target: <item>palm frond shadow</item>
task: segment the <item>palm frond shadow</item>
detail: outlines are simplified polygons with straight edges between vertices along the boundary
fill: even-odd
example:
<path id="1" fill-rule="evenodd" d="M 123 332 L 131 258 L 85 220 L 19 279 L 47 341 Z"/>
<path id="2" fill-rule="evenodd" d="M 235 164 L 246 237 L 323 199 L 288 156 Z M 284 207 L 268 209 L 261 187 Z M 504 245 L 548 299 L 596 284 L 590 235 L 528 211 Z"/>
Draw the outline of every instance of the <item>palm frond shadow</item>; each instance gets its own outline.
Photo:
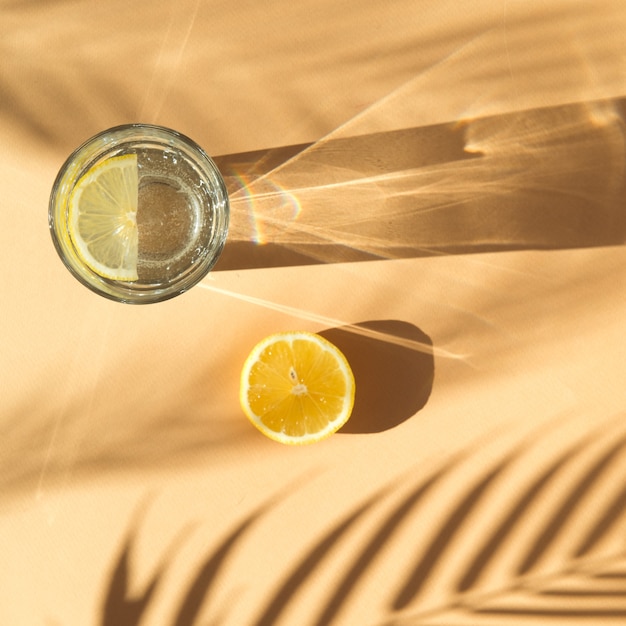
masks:
<path id="1" fill-rule="evenodd" d="M 413 473 L 381 489 L 334 521 L 295 559 L 284 558 L 285 568 L 267 574 L 277 579 L 246 623 L 261 626 L 285 623 L 287 613 L 298 608 L 310 585 L 331 575 L 333 580 L 316 612 L 301 623 L 320 625 L 353 623 L 350 611 L 372 606 L 372 623 L 386 626 L 463 624 L 477 626 L 497 624 L 543 624 L 549 619 L 562 623 L 575 617 L 578 623 L 595 626 L 601 619 L 622 623 L 626 615 L 626 553 L 621 525 L 626 521 L 626 488 L 622 487 L 626 461 L 626 434 L 622 426 L 581 437 L 545 452 L 542 463 L 528 463 L 545 433 L 521 442 L 484 464 L 479 447 L 458 454 L 416 481 Z M 275 500 L 256 509 L 236 525 L 203 561 L 179 603 L 172 626 L 194 626 L 201 615 L 213 615 L 212 624 L 228 624 L 214 589 L 233 575 L 224 565 L 235 548 L 244 551 L 258 520 L 271 521 Z M 164 570 L 158 569 L 141 597 L 128 601 L 128 555 L 134 537 L 131 532 L 113 570 L 101 625 L 136 626 L 155 595 Z M 394 564 L 374 598 L 367 592 L 366 579 L 384 562 L 392 546 L 402 546 L 404 563 Z M 355 553 L 345 547 L 351 534 L 376 518 Z M 433 501 L 446 504 L 438 514 L 433 513 Z M 114 615 L 112 597 L 123 610 Z M 431 529 L 431 536 L 424 542 L 424 529 Z M 458 553 L 465 555 L 459 565 Z"/>
<path id="2" fill-rule="evenodd" d="M 132 541 L 132 533 L 128 538 L 120 554 L 119 559 L 111 576 L 107 595 L 103 607 L 102 624 L 114 624 L 135 625 L 139 624 L 150 603 L 163 575 L 163 569 L 157 572 L 139 597 L 128 598 L 128 591 L 130 575 L 130 556 Z"/>
<path id="3" fill-rule="evenodd" d="M 360 552 L 357 559 L 352 563 L 315 623 L 320 624 L 329 624 L 358 582 L 363 572 L 372 565 L 378 553 L 391 538 L 402 522 L 437 483 L 454 465 L 454 460 L 416 486 L 402 501 L 391 510 L 374 534 Z M 259 619 L 255 622 L 255 626 L 269 626 L 275 622 L 305 581 L 313 575 L 339 541 L 369 509 L 379 502 L 383 492 L 372 498 L 350 515 L 317 543 L 313 547 L 302 561 L 291 571 L 270 601 Z"/>
<path id="4" fill-rule="evenodd" d="M 102 625 L 116 624 L 134 626 L 140 623 L 161 582 L 166 570 L 168 561 L 178 542 L 174 543 L 166 553 L 159 566 L 139 596 L 131 596 L 128 590 L 130 585 L 131 573 L 130 563 L 133 544 L 135 543 L 139 518 L 144 516 L 148 502 L 144 502 L 135 516 L 134 525 L 129 529 L 112 572 L 103 605 L 102 616 Z"/>
<path id="5" fill-rule="evenodd" d="M 455 584 L 450 586 L 450 605 L 420 614 L 418 609 L 421 585 L 426 582 L 429 566 L 445 555 L 435 547 L 438 541 L 431 544 L 426 554 L 420 557 L 394 598 L 391 607 L 396 612 L 412 606 L 413 610 L 403 616 L 384 623 L 390 626 L 409 624 L 444 624 L 446 611 L 454 610 L 457 619 L 455 623 L 481 624 L 480 616 L 509 617 L 542 624 L 549 618 L 589 620 L 583 623 L 597 624 L 599 619 L 623 619 L 626 615 L 626 576 L 611 569 L 623 564 L 626 557 L 623 540 L 619 541 L 615 552 L 606 556 L 601 552 L 593 552 L 618 524 L 626 520 L 626 488 L 617 489 L 598 510 L 589 510 L 585 503 L 587 495 L 604 488 L 602 482 L 615 467 L 622 461 L 626 455 L 626 437 L 622 436 L 602 446 L 591 460 L 585 458 L 593 441 L 588 439 L 562 451 L 546 469 L 531 476 L 527 487 L 514 499 L 499 524 L 487 533 L 474 557 L 458 575 Z M 497 587 L 481 592 L 480 580 L 497 561 L 506 548 L 516 542 L 521 542 L 517 564 Z M 548 512 L 531 533 L 518 532 L 530 523 L 525 516 L 540 500 L 550 502 Z M 559 496 L 555 494 L 554 484 L 567 473 L 574 473 L 581 465 L 586 470 Z M 493 471 L 474 490 L 474 494 L 514 459 L 510 459 Z M 558 542 L 565 532 L 569 534 L 569 550 L 558 552 Z M 444 550 L 451 539 L 443 528 L 437 539 Z M 542 560 L 556 551 L 558 559 L 552 558 L 553 568 L 541 568 Z M 611 585 L 598 585 L 597 580 L 618 579 L 624 584 L 617 588 Z M 584 600 L 604 598 L 602 607 Z M 449 525 L 463 507 L 458 507 L 448 520 Z M 481 489 L 478 499 L 471 501 L 471 506 L 480 506 Z M 614 605 L 607 605 L 607 598 L 614 599 Z M 439 559 L 432 559 L 434 551 Z M 522 542 L 522 536 L 530 537 Z"/>
<path id="6" fill-rule="evenodd" d="M 196 623 L 196 619 L 199 615 L 216 578 L 220 572 L 221 568 L 232 549 L 239 539 L 259 516 L 261 512 L 255 511 L 236 527 L 220 545 L 206 560 L 197 575 L 193 583 L 187 592 L 179 608 L 178 613 L 172 626 L 192 626 Z"/>

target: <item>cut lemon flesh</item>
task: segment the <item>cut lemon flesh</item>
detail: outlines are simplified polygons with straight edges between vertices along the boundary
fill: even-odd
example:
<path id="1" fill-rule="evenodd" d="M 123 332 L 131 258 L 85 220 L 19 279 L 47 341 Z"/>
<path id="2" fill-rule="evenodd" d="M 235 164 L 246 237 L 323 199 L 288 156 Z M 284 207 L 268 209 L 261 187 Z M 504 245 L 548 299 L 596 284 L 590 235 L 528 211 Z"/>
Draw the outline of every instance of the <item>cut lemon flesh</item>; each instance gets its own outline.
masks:
<path id="1" fill-rule="evenodd" d="M 345 356 L 332 344 L 320 336 L 312 333 L 301 331 L 274 334 L 264 339 L 254 348 L 246 360 L 241 373 L 240 400 L 243 411 L 254 426 L 271 439 L 287 444 L 304 444 L 318 441 L 337 431 L 350 417 L 354 401 L 355 387 L 354 377 Z"/>
<path id="2" fill-rule="evenodd" d="M 137 271 L 138 255 L 138 235 L 136 218 L 138 203 L 138 176 L 137 157 L 134 153 L 110 158 L 92 168 L 79 180 L 70 194 L 68 217 L 70 237 L 78 254 L 89 268 L 103 277 L 121 281 L 133 281 L 138 279 Z"/>

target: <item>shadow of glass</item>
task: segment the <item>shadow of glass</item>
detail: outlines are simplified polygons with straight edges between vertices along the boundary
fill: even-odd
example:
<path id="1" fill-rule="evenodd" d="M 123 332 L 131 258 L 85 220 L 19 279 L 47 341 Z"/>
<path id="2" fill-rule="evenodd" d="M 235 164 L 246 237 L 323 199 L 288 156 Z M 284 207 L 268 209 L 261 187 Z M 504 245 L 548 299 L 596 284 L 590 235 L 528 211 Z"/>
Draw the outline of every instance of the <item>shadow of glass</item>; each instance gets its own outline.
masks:
<path id="1" fill-rule="evenodd" d="M 364 321 L 354 327 L 339 327 L 326 330 L 319 333 L 337 346 L 344 354 L 351 365 L 356 383 L 356 392 L 353 412 L 347 423 L 340 429 L 339 433 L 375 433 L 394 428 L 414 415 L 424 407 L 430 395 L 434 379 L 434 361 L 431 338 L 413 324 L 396 320 Z M 366 333 L 354 332 L 360 329 Z"/>
<path id="2" fill-rule="evenodd" d="M 231 226 L 229 239 L 215 270 L 226 270 L 439 255 L 532 249 L 561 249 L 624 244 L 626 240 L 626 145 L 624 129 L 625 100 L 579 103 L 421 127 L 343 138 L 328 138 L 317 143 L 215 158 L 225 178 L 231 199 Z"/>

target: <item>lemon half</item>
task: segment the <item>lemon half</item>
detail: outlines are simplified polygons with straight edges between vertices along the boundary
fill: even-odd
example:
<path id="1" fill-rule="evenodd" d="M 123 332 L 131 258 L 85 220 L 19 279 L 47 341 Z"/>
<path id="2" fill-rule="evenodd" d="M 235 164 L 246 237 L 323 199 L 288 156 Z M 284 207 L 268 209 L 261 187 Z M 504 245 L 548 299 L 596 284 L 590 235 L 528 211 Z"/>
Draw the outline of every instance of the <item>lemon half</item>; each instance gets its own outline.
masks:
<path id="1" fill-rule="evenodd" d="M 71 192 L 69 200 L 68 221 L 70 238 L 78 254 L 87 266 L 102 277 L 122 281 L 134 281 L 138 279 L 137 269 L 138 257 L 138 235 L 136 218 L 138 203 L 138 174 L 137 157 L 134 153 L 110 158 L 94 166 L 80 178 Z"/>
<path id="2" fill-rule="evenodd" d="M 325 438 L 338 430 L 349 418 L 353 407 L 355 391 L 354 376 L 345 357 L 338 348 L 319 335 L 303 331 L 273 334 L 256 345 L 246 360 L 241 373 L 240 390 L 240 401 L 243 411 L 254 426 L 271 439 L 286 444 L 308 444 Z"/>

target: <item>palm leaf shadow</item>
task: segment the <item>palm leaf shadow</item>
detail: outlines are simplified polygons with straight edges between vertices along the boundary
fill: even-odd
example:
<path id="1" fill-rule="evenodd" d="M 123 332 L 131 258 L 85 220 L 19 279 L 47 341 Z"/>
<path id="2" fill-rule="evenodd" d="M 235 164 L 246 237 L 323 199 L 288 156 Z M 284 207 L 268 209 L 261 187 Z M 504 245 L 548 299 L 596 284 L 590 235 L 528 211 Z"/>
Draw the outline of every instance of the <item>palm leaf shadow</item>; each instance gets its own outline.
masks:
<path id="1" fill-rule="evenodd" d="M 580 507 L 585 495 L 589 493 L 612 462 L 616 460 L 626 447 L 626 438 L 620 440 L 599 458 L 576 485 L 570 490 L 562 504 L 542 531 L 519 568 L 518 573 L 523 575 L 530 571 L 538 562 L 566 522 L 576 511 Z"/>
<path id="2" fill-rule="evenodd" d="M 626 570 L 624 571 L 611 571 L 599 572 L 595 573 L 595 577 L 602 579 L 617 580 L 624 580 L 626 583 Z M 626 596 L 626 590 L 625 593 Z"/>
<path id="3" fill-rule="evenodd" d="M 255 521 L 260 517 L 265 506 L 255 511 L 244 519 L 226 538 L 206 560 L 196 576 L 194 581 L 188 590 L 181 604 L 172 626 L 193 626 L 205 603 L 217 577 L 221 570 L 224 563 L 238 541 Z"/>
<path id="4" fill-rule="evenodd" d="M 603 565 L 605 570 L 588 573 L 575 572 L 562 574 L 554 581 L 549 582 L 546 586 L 519 590 L 505 599 L 493 604 L 475 608 L 472 615 L 495 616 L 501 619 L 508 617 L 512 619 L 534 619 L 536 623 L 543 623 L 552 618 L 558 619 L 560 623 L 564 620 L 596 625 L 600 623 L 605 624 L 607 619 L 614 623 L 623 624 L 626 613 L 626 579 L 623 575 L 616 578 L 610 562 Z M 617 586 L 603 584 L 608 580 L 619 580 L 621 584 Z M 577 584 L 571 585 L 572 579 Z"/>
<path id="5" fill-rule="evenodd" d="M 553 608 L 534 608 L 530 607 L 516 608 L 493 608 L 478 609 L 477 614 L 488 615 L 508 616 L 515 617 L 522 616 L 527 617 L 554 618 L 577 619 L 579 623 L 581 619 L 589 618 L 594 620 L 594 624 L 598 624 L 597 620 L 604 619 L 610 619 L 626 617 L 626 609 L 598 608 L 586 608 L 561 606 Z"/>
<path id="6" fill-rule="evenodd" d="M 458 459 L 453 460 L 415 487 L 391 512 L 352 565 L 318 619 L 316 624 L 326 624 L 330 622 L 350 593 L 364 571 L 370 566 L 382 547 L 388 542 L 396 529 L 435 484 L 454 466 Z M 288 575 L 285 581 L 270 601 L 259 619 L 255 622 L 255 626 L 270 626 L 275 623 L 292 598 L 313 575 L 339 541 L 354 525 L 367 512 L 377 503 L 387 490 L 386 489 L 371 498 L 351 513 L 320 540 L 313 547 L 301 561 Z"/>
<path id="7" fill-rule="evenodd" d="M 255 626 L 272 626 L 280 616 L 291 600 L 312 574 L 322 563 L 324 558 L 336 545 L 339 541 L 372 506 L 376 500 L 372 499 L 348 516 L 310 550 L 305 558 L 291 572 L 279 590 L 268 603 L 260 616 L 255 622 Z"/>
<path id="8" fill-rule="evenodd" d="M 423 585 L 455 536 L 461 529 L 463 524 L 473 509 L 479 505 L 481 499 L 488 489 L 507 467 L 511 462 L 510 458 L 500 463 L 476 484 L 469 491 L 451 513 L 422 557 L 414 568 L 412 573 L 403 585 L 393 604 L 393 609 L 400 609 L 407 605 L 414 597 L 418 595 Z"/>
<path id="9" fill-rule="evenodd" d="M 112 572 L 102 607 L 101 626 L 138 626 L 163 579 L 170 556 L 185 533 L 187 529 L 180 533 L 167 551 L 156 571 L 142 593 L 138 596 L 131 595 L 130 590 L 131 556 L 138 532 L 138 518 L 128 531 L 124 542 Z M 137 517 L 144 514 L 147 503 L 143 502 Z"/>
<path id="10" fill-rule="evenodd" d="M 472 511 L 478 509 L 505 474 L 524 456 L 529 446 L 527 442 L 520 445 L 464 489 L 438 531 L 404 581 L 390 607 L 392 612 L 401 611 L 418 600 L 423 584 L 432 577 L 456 537 L 463 537 L 463 531 Z M 570 464 L 581 462 L 581 455 L 594 440 L 588 438 L 567 448 L 539 476 L 530 476 L 530 484 L 515 500 L 494 534 L 490 535 L 457 582 L 456 589 L 451 588 L 451 605 L 463 604 L 463 594 L 473 590 L 489 563 L 496 559 L 500 550 L 510 541 L 515 541 L 514 531 L 524 518 L 524 514 Z M 452 473 L 458 463 L 450 462 L 421 482 L 397 505 L 383 519 L 346 569 L 321 611 L 311 622 L 319 626 L 335 623 L 339 612 L 346 603 L 366 571 L 371 567 L 383 547 L 393 539 L 394 531 L 413 514 L 414 509 L 429 491 L 434 491 L 441 478 Z M 566 523 L 576 512 L 583 497 L 591 492 L 605 472 L 618 460 L 626 448 L 626 436 L 608 446 L 604 446 L 580 479 L 572 485 L 544 527 L 537 530 L 536 539 L 527 551 L 523 564 L 507 584 L 514 588 L 518 579 L 534 569 Z M 381 499 L 378 495 L 349 516 L 321 539 L 290 574 L 269 603 L 255 626 L 268 626 L 276 622 L 285 608 L 322 564 L 324 557 L 361 516 Z M 576 551 L 578 555 L 586 554 L 619 520 L 620 506 L 626 496 L 625 488 L 617 494 L 604 509 Z M 622 609 L 588 609 L 581 609 L 580 617 L 622 616 Z M 587 597 L 621 598 L 621 592 L 604 589 L 587 591 Z M 495 614 L 499 610 L 493 607 L 478 607 L 471 611 L 473 621 L 480 615 Z M 559 608 L 554 606 L 544 609 L 534 608 L 535 614 L 547 617 L 559 615 Z M 499 612 L 500 617 L 522 614 L 522 610 L 508 607 Z M 558 598 L 558 590 L 543 590 L 538 592 L 547 597 Z M 575 613 L 571 607 L 563 607 L 561 613 L 566 617 Z M 414 617 L 408 623 L 422 623 Z"/>
<path id="11" fill-rule="evenodd" d="M 374 560 L 385 544 L 390 541 L 395 530 L 397 530 L 400 524 L 419 503 L 455 465 L 452 461 L 415 488 L 387 517 L 371 539 L 360 553 L 347 572 L 315 622 L 317 626 L 331 623 L 354 589 L 365 571 L 372 566 Z"/>
<path id="12" fill-rule="evenodd" d="M 486 541 L 474 560 L 461 577 L 456 590 L 462 593 L 475 586 L 492 558 L 496 553 L 499 547 L 503 544 L 522 518 L 524 513 L 551 480 L 572 456 L 575 450 L 569 450 L 563 454 L 545 471 L 535 480 L 521 496 L 500 525 Z M 394 608 L 402 609 L 408 600 L 400 594 Z"/>
<path id="13" fill-rule="evenodd" d="M 134 540 L 134 536 L 131 532 L 128 536 L 110 580 L 108 591 L 104 603 L 101 622 L 102 626 L 110 626 L 122 624 L 126 626 L 138 626 L 155 592 L 163 574 L 162 570 L 156 573 L 142 594 L 138 597 L 131 598 L 128 591 L 129 587 L 130 558 L 131 548 Z"/>
<path id="14" fill-rule="evenodd" d="M 139 597 L 130 597 L 129 589 L 130 569 L 130 557 L 133 546 L 136 541 L 137 530 L 134 526 L 128 533 L 110 578 L 103 608 L 101 626 L 138 626 L 145 615 L 163 577 L 168 564 L 171 560 L 173 549 L 168 550 L 159 567 L 144 591 Z M 172 626 L 193 626 L 203 607 L 218 575 L 221 571 L 226 560 L 239 540 L 270 504 L 266 503 L 246 517 L 215 549 L 203 563 L 181 602 Z"/>
<path id="15" fill-rule="evenodd" d="M 506 625 L 508 618 L 517 625 L 519 619 L 540 620 L 554 619 L 566 620 L 576 618 L 578 623 L 596 624 L 603 619 L 623 619 L 626 615 L 626 586 L 597 585 L 598 580 L 626 580 L 626 571 L 611 569 L 626 558 L 623 541 L 616 554 L 601 558 L 592 551 L 626 515 L 626 488 L 619 489 L 598 511 L 590 511 L 584 504 L 584 498 L 600 486 L 601 479 L 625 457 L 626 437 L 622 436 L 603 444 L 590 461 L 585 461 L 584 455 L 601 433 L 594 438 L 589 438 L 567 448 L 544 471 L 530 475 L 528 486 L 510 504 L 498 526 L 484 538 L 474 557 L 461 572 L 454 586 L 450 586 L 450 603 L 437 609 L 419 612 L 419 599 L 421 585 L 432 572 L 434 564 L 441 558 L 452 537 L 447 529 L 464 506 L 478 506 L 483 487 L 499 473 L 503 464 L 492 471 L 476 486 L 469 488 L 463 501 L 453 512 L 435 539 L 419 559 L 395 596 L 390 607 L 398 616 L 384 623 L 390 625 L 429 624 L 446 624 L 448 611 L 455 611 L 455 623 L 477 626 L 484 623 L 479 616 L 491 619 L 497 616 Z M 564 495 L 553 500 L 550 513 L 530 534 L 530 539 L 523 540 L 517 530 L 525 521 L 525 513 L 541 498 L 550 497 L 550 489 L 563 474 L 581 467 L 585 468 L 581 476 L 570 485 Z M 489 565 L 497 562 L 499 556 L 511 542 L 524 542 L 522 556 L 518 565 L 507 580 L 501 580 L 501 588 L 481 593 L 479 582 Z M 563 552 L 561 566 L 550 576 L 534 573 L 549 550 L 558 550 L 555 545 L 567 524 L 585 521 L 587 530 L 568 552 Z M 598 606 L 597 598 L 612 599 L 615 603 Z M 575 578 L 576 585 L 569 587 L 565 584 Z M 585 570 L 596 567 L 592 575 Z M 594 564 L 600 558 L 600 566 Z"/>
<path id="16" fill-rule="evenodd" d="M 547 450 L 545 462 L 533 471 L 527 457 L 544 433 L 533 434 L 468 476 L 467 466 L 480 460 L 480 445 L 453 457 L 411 483 L 401 480 L 403 495 L 391 505 L 388 498 L 397 488 L 387 485 L 347 512 L 316 539 L 300 558 L 289 566 L 249 620 L 255 626 L 280 624 L 285 612 L 304 596 L 308 583 L 325 577 L 334 565 L 330 555 L 342 556 L 343 542 L 361 522 L 376 514 L 376 523 L 355 553 L 342 560 L 341 570 L 333 572 L 334 583 L 316 614 L 305 621 L 318 626 L 342 623 L 339 613 L 349 614 L 350 601 L 357 604 L 364 598 L 355 592 L 388 546 L 403 539 L 398 537 L 401 526 L 405 534 L 430 522 L 432 498 L 439 498 L 447 510 L 431 538 L 416 556 L 407 548 L 402 574 L 387 577 L 376 601 L 388 618 L 385 624 L 444 626 L 453 611 L 455 624 L 478 626 L 498 620 L 498 624 L 536 623 L 552 619 L 577 619 L 577 623 L 595 625 L 602 619 L 622 620 L 626 615 L 626 558 L 623 541 L 614 555 L 596 549 L 612 537 L 625 517 L 626 487 L 614 489 L 591 511 L 585 500 L 626 466 L 626 434 L 604 429 L 571 443 Z M 198 622 L 219 579 L 228 576 L 223 564 L 260 516 L 270 517 L 274 509 L 270 500 L 240 521 L 203 561 L 183 595 L 171 626 L 192 626 Z M 129 557 L 136 530 L 128 535 L 111 578 L 102 626 L 137 626 L 154 598 L 165 568 L 159 567 L 140 597 L 128 598 Z M 491 496 L 507 494 L 490 524 L 477 530 L 471 519 L 493 501 Z M 464 543 L 466 558 L 452 573 L 444 566 L 453 547 Z M 435 607 L 423 597 L 427 584 L 435 581 L 443 591 Z M 526 515 L 540 499 L 548 513 L 533 518 Z M 518 557 L 502 568 L 503 556 L 513 544 Z M 564 548 L 558 542 L 567 528 L 577 529 Z M 485 582 L 492 569 L 506 572 L 490 585 Z M 457 485 L 454 496 L 445 495 L 444 483 Z M 213 613 L 212 624 L 225 623 L 225 615 Z M 516 476 L 522 486 L 511 491 L 508 484 Z M 542 567 L 550 555 L 556 555 L 556 561 L 549 561 L 549 576 Z"/>
<path id="17" fill-rule="evenodd" d="M 584 541 L 582 541 L 574 556 L 581 557 L 591 552 L 601 539 L 609 533 L 619 521 L 623 513 L 626 509 L 626 485 L 613 499 L 605 509 L 603 513 L 598 516 L 597 521 L 594 527 L 590 529 Z"/>

